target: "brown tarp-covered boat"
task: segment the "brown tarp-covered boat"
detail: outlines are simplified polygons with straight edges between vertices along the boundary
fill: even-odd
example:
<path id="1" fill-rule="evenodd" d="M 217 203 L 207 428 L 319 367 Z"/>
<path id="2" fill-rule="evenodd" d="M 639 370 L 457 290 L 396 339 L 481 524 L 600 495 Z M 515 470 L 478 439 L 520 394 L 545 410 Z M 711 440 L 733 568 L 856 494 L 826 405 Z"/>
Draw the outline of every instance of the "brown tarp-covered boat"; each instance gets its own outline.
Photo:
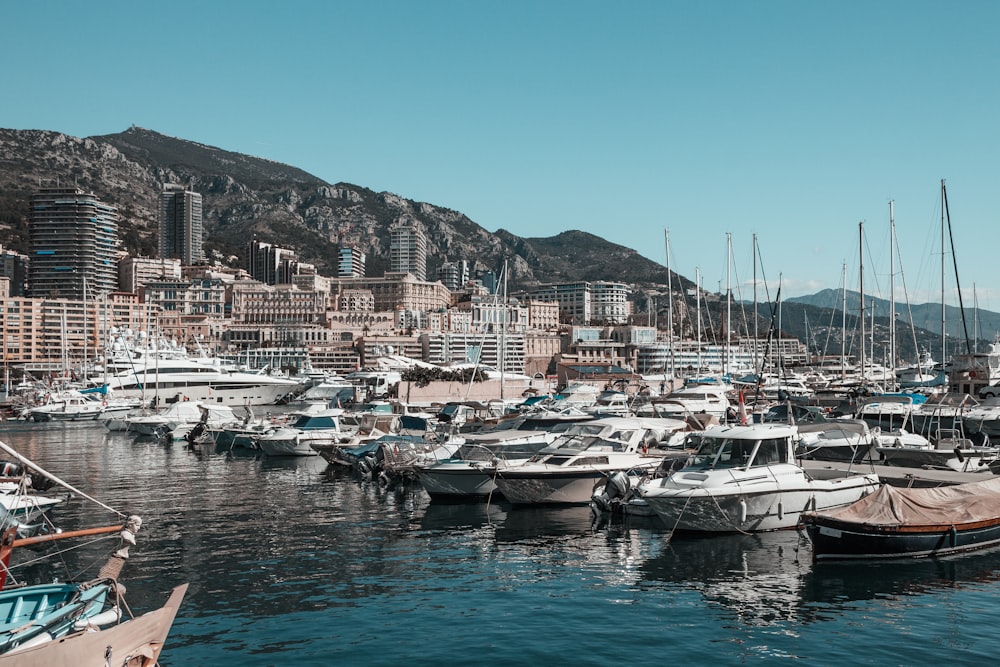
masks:
<path id="1" fill-rule="evenodd" d="M 990 547 L 1000 543 L 1000 477 L 992 477 L 986 480 L 957 485 L 931 488 L 900 488 L 884 485 L 876 492 L 846 507 L 829 511 L 803 514 L 805 527 L 813 544 L 814 560 L 869 558 L 933 557 Z"/>

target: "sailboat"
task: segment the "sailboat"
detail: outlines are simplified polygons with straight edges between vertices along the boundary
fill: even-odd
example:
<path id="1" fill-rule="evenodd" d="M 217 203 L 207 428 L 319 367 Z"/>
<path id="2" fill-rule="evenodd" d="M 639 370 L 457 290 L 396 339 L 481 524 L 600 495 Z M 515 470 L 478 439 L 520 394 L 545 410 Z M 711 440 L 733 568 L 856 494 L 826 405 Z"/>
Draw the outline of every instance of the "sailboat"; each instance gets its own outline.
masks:
<path id="1" fill-rule="evenodd" d="M 16 525 L 4 531 L 0 545 L 0 619 L 0 667 L 106 667 L 113 664 L 135 667 L 154 667 L 187 589 L 187 584 L 175 587 L 163 607 L 143 615 L 126 618 L 130 613 L 119 578 L 142 522 L 140 517 L 120 512 L 94 499 L 41 468 L 1 441 L 0 450 L 28 469 L 113 513 L 118 520 L 110 525 L 18 538 Z M 12 556 L 27 547 L 47 543 L 62 543 L 80 538 L 118 533 L 118 542 L 98 572 L 85 579 L 69 577 L 63 582 L 28 585 L 16 579 L 21 566 L 11 564 Z M 55 556 L 61 560 L 64 551 L 57 548 Z M 18 585 L 4 588 L 9 581 Z"/>

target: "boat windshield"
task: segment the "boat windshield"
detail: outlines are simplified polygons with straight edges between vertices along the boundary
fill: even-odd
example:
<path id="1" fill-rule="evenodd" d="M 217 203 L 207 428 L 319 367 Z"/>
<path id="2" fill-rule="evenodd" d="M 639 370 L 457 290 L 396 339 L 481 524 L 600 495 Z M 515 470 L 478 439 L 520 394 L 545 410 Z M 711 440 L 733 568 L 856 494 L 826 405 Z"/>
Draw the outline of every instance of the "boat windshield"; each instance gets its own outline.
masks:
<path id="1" fill-rule="evenodd" d="M 743 468 L 787 462 L 786 444 L 783 439 L 771 439 L 759 440 L 712 437 L 704 437 L 699 448 L 693 456 L 688 467 L 704 469 Z"/>

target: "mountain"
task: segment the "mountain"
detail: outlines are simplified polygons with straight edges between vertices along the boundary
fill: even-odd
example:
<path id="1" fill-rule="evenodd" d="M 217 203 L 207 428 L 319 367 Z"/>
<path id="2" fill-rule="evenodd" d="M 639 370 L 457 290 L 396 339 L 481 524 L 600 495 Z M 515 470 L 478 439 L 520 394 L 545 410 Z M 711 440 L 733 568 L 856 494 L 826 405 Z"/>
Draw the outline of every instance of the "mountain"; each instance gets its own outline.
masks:
<path id="1" fill-rule="evenodd" d="M 164 183 L 180 183 L 202 194 L 206 255 L 232 265 L 241 265 L 248 242 L 253 238 L 295 250 L 302 261 L 313 263 L 323 275 L 336 275 L 337 249 L 340 245 L 355 245 L 367 254 L 368 275 L 381 275 L 389 266 L 389 227 L 398 220 L 413 219 L 423 223 L 428 235 L 428 277 L 434 279 L 436 268 L 446 261 L 465 259 L 478 271 L 498 270 L 506 259 L 510 290 L 550 282 L 610 280 L 647 285 L 666 284 L 666 269 L 633 250 L 580 231 L 568 231 L 551 238 L 522 238 L 502 229 L 492 234 L 460 212 L 347 183 L 330 184 L 296 167 L 160 134 L 137 126 L 117 134 L 78 138 L 50 131 L 0 129 L 0 242 L 16 250 L 27 252 L 28 197 L 39 185 L 74 184 L 117 206 L 122 217 L 120 237 L 129 253 L 152 256 L 156 251 L 158 196 Z M 678 288 L 689 281 L 675 278 Z"/>
<path id="2" fill-rule="evenodd" d="M 1000 331 L 1000 313 L 980 310 L 974 311 L 967 308 L 964 317 L 961 308 L 946 305 L 944 317 L 948 337 L 964 341 L 968 332 L 969 339 L 984 338 L 991 339 L 994 332 Z M 909 304 L 897 301 L 895 308 L 897 315 L 897 328 L 909 330 L 911 319 L 914 327 L 940 335 L 942 327 L 942 311 L 940 303 Z M 860 292 L 844 291 L 826 289 L 811 295 L 791 298 L 786 301 L 839 311 L 843 309 L 846 297 L 846 312 L 855 319 L 860 311 Z M 866 317 L 871 317 L 873 307 L 876 318 L 887 318 L 892 310 L 889 301 L 866 295 L 865 300 L 867 304 Z"/>

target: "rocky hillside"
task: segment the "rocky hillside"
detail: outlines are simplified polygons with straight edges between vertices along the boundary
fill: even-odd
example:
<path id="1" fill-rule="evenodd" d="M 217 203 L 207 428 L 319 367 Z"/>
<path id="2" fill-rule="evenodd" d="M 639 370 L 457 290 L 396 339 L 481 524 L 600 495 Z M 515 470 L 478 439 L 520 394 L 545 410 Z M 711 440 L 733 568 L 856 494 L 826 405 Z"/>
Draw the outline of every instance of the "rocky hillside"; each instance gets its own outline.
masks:
<path id="1" fill-rule="evenodd" d="M 368 275 L 379 275 L 388 268 L 389 228 L 396 220 L 415 219 L 423 224 L 429 235 L 428 277 L 444 261 L 467 259 L 479 270 L 496 270 L 507 260 L 511 289 L 540 283 L 582 280 L 617 280 L 645 285 L 666 284 L 666 269 L 631 250 L 583 232 L 568 231 L 551 238 L 521 238 L 503 230 L 491 233 L 460 212 L 347 183 L 331 184 L 294 167 L 132 127 L 119 134 L 81 138 L 45 131 L 0 130 L 0 242 L 17 250 L 26 250 L 27 198 L 39 185 L 74 184 L 117 206 L 122 216 L 121 235 L 125 249 L 134 254 L 155 255 L 157 197 L 164 183 L 181 183 L 203 195 L 207 254 L 232 265 L 241 265 L 247 243 L 252 237 L 296 250 L 302 260 L 313 263 L 326 275 L 336 274 L 336 251 L 339 245 L 358 245 L 368 256 Z"/>

